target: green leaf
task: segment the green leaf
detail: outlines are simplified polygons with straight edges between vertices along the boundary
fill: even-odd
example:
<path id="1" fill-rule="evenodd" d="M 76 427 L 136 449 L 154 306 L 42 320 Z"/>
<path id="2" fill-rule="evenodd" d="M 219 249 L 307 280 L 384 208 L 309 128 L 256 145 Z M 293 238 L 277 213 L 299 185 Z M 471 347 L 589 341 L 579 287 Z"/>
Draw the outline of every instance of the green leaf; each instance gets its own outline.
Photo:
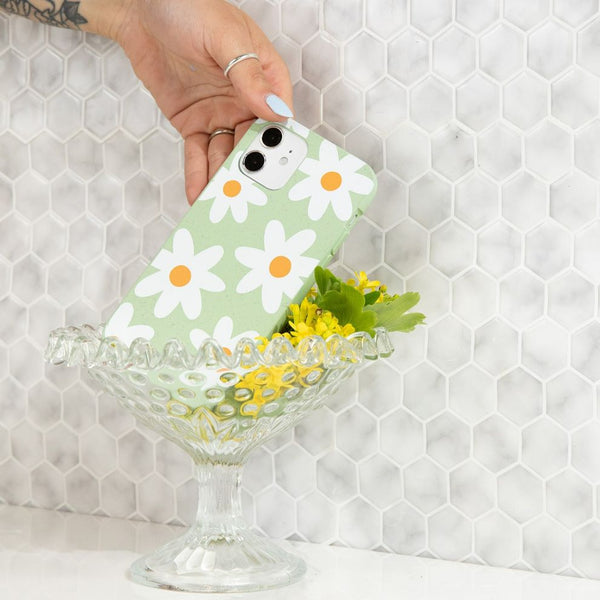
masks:
<path id="1" fill-rule="evenodd" d="M 377 315 L 372 311 L 364 310 L 359 314 L 354 316 L 352 323 L 356 331 L 364 331 L 372 335 L 375 335 L 373 330 L 377 323 Z"/>
<path id="2" fill-rule="evenodd" d="M 406 332 L 411 331 L 418 325 L 423 323 L 426 317 L 421 313 L 407 313 L 405 312 L 417 304 L 420 298 L 419 294 L 415 292 L 409 292 L 395 297 L 391 300 L 383 303 L 378 303 L 365 307 L 366 311 L 372 311 L 377 315 L 376 326 L 385 328 L 389 331 L 401 331 Z"/>
<path id="3" fill-rule="evenodd" d="M 414 330 L 416 326 L 424 323 L 426 317 L 423 313 L 411 312 L 413 313 L 408 313 L 400 317 L 395 323 L 395 329 L 390 325 L 389 331 L 409 332 Z M 379 326 L 379 323 L 376 324 Z"/>
<path id="4" fill-rule="evenodd" d="M 351 324 L 356 331 L 366 331 L 371 333 L 377 321 L 377 316 L 373 311 L 364 311 L 364 297 L 362 293 L 354 287 L 344 283 L 340 283 L 340 291 L 335 290 L 331 290 L 322 297 L 319 303 L 319 307 L 323 309 L 328 310 L 336 317 L 341 325 Z"/>
<path id="5" fill-rule="evenodd" d="M 321 295 L 327 291 L 327 281 L 326 270 L 318 265 L 314 271 L 315 282 L 317 286 L 318 290 Z"/>
<path id="6" fill-rule="evenodd" d="M 364 299 L 365 305 L 366 306 L 373 304 L 378 300 L 381 295 L 381 292 L 377 291 L 373 291 L 364 295 Z"/>
<path id="7" fill-rule="evenodd" d="M 342 282 L 330 271 L 319 266 L 317 266 L 314 271 L 315 281 L 317 285 L 320 297 L 324 295 L 331 290 L 339 290 Z"/>
<path id="8" fill-rule="evenodd" d="M 340 283 L 340 290 L 331 290 L 324 294 L 318 303 L 320 308 L 331 311 L 337 318 L 341 325 L 352 323 L 354 318 L 362 312 L 364 305 L 364 297 L 360 291 L 353 287 L 344 283 Z"/>
<path id="9" fill-rule="evenodd" d="M 398 310 L 404 313 L 415 306 L 420 300 L 420 294 L 416 292 L 407 292 L 403 294 L 395 296 L 392 301 L 397 303 L 397 308 L 394 310 Z"/>

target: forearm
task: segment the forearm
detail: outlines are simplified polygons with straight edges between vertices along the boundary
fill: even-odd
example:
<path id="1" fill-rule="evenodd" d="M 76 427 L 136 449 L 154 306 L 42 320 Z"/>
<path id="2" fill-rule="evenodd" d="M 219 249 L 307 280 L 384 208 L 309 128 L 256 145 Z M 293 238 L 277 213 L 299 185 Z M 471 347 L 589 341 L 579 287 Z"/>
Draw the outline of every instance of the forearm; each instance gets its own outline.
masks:
<path id="1" fill-rule="evenodd" d="M 115 38 L 119 27 L 126 12 L 125 5 L 125 0 L 83 0 L 79 1 L 59 0 L 0 0 L 0 10 L 27 18 L 48 25 L 72 29 L 77 29 Z"/>

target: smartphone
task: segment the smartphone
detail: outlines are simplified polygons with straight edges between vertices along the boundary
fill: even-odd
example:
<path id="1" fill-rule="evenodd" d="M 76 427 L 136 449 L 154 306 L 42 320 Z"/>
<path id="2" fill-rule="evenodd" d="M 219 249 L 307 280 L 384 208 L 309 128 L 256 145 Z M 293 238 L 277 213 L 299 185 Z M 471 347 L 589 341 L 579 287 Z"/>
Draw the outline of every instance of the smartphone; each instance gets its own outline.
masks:
<path id="1" fill-rule="evenodd" d="M 375 194 L 376 178 L 371 168 L 361 160 L 292 120 L 282 124 L 258 120 L 249 129 L 194 203 L 107 322 L 104 335 L 116 336 L 127 345 L 140 336 L 159 348 L 176 337 L 193 353 L 206 337 L 213 337 L 225 348 L 233 348 L 242 337 L 270 336 L 285 322 L 288 304 L 300 302 L 313 284 L 313 272 L 316 265 L 324 266 L 329 262 Z"/>

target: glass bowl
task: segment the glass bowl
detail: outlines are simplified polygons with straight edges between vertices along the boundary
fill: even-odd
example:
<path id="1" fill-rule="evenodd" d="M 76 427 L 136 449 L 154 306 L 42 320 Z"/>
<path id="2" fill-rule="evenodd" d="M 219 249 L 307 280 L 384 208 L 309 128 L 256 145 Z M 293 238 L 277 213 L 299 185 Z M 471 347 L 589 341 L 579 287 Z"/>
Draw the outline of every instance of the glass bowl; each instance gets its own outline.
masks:
<path id="1" fill-rule="evenodd" d="M 103 337 L 103 327 L 84 326 L 59 328 L 50 333 L 45 358 L 52 364 L 84 367 L 95 382 L 113 396 L 143 424 L 183 448 L 193 458 L 199 493 L 196 520 L 186 533 L 138 560 L 131 566 L 130 575 L 134 581 L 154 587 L 193 592 L 235 592 L 267 589 L 292 583 L 302 576 L 306 568 L 302 559 L 283 550 L 270 540 L 251 531 L 243 519 L 241 501 L 241 474 L 249 452 L 274 436 L 296 425 L 304 416 L 321 406 L 355 370 L 366 362 L 389 356 L 394 351 L 385 329 L 378 329 L 374 336 L 359 332 L 346 337 L 334 335 L 324 339 L 318 336 L 307 337 L 294 347 L 285 337 L 276 338 L 264 347 L 251 338 L 241 339 L 230 352 L 212 338 L 204 341 L 192 355 L 179 340 L 171 340 L 160 351 L 141 338 L 126 347 L 115 337 Z"/>

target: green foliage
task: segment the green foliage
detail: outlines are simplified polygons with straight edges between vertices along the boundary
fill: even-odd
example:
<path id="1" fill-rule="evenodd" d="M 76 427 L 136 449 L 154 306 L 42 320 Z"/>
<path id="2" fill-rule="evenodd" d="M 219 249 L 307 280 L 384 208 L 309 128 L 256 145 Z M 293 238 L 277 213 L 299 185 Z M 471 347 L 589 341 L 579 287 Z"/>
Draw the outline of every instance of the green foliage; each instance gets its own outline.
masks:
<path id="1" fill-rule="evenodd" d="M 331 290 L 339 290 L 342 282 L 330 271 L 319 266 L 317 266 L 314 271 L 314 275 L 319 294 L 318 293 L 317 299 L 326 293 Z"/>
<path id="2" fill-rule="evenodd" d="M 364 311 L 365 305 L 365 299 L 363 294 L 354 287 L 340 281 L 339 291 L 335 289 L 331 289 L 319 298 L 317 302 L 318 306 L 323 309 L 328 310 L 335 315 L 342 326 L 349 323 L 358 331 L 372 331 L 377 319 L 377 315 L 372 312 L 368 312 Z"/>
<path id="3" fill-rule="evenodd" d="M 376 290 L 375 290 L 364 295 L 364 302 L 365 306 L 367 306 L 375 303 L 380 298 L 381 294 L 382 293 Z"/>
<path id="4" fill-rule="evenodd" d="M 365 331 L 372 334 L 375 327 L 383 327 L 390 331 L 410 332 L 419 324 L 423 324 L 426 316 L 421 313 L 415 312 L 411 313 L 407 312 L 417 304 L 420 298 L 419 294 L 415 292 L 408 292 L 404 294 L 391 296 L 383 295 L 383 301 L 378 302 L 382 296 L 382 292 L 376 290 L 364 294 L 355 287 L 343 282 L 329 270 L 317 267 L 314 274 L 318 292 L 314 301 L 322 309 L 330 311 L 337 318 L 341 325 L 350 324 L 358 331 Z"/>
<path id="5" fill-rule="evenodd" d="M 397 331 L 408 332 L 413 330 L 418 325 L 423 323 L 425 319 L 425 315 L 417 312 L 407 313 L 408 310 L 418 303 L 420 297 L 418 293 L 414 292 L 407 292 L 407 293 L 393 297 L 393 299 L 368 306 L 365 309 L 376 313 L 377 317 L 376 321 L 377 325 L 385 328 L 389 331 Z"/>

